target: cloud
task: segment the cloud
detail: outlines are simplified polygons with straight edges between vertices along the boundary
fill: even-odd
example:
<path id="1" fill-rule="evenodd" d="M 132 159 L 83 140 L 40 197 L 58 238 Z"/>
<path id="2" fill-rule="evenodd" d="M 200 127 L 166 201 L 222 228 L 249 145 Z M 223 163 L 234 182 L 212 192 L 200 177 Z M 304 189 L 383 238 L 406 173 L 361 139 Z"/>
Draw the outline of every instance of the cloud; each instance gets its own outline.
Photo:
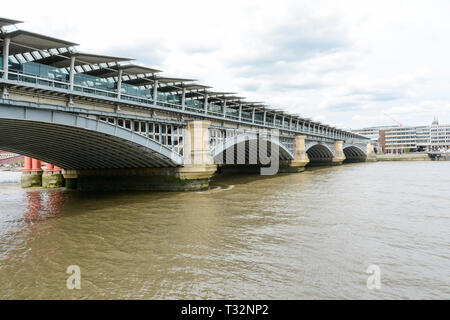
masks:
<path id="1" fill-rule="evenodd" d="M 256 39 L 248 49 L 245 55 L 237 57 L 230 57 L 228 66 L 237 70 L 237 75 L 245 77 L 250 77 L 270 75 L 275 73 L 279 74 L 295 71 L 294 64 L 317 57 L 334 53 L 348 46 L 348 41 L 345 30 L 340 24 L 338 18 L 330 18 L 325 25 L 324 20 L 306 16 L 301 19 L 287 22 L 253 35 Z"/>
<path id="2" fill-rule="evenodd" d="M 164 43 L 157 41 L 153 41 L 135 45 L 126 45 L 128 46 L 119 45 L 108 48 L 107 51 L 111 54 L 122 57 L 134 59 L 137 60 L 135 62 L 148 66 L 159 68 L 156 66 L 164 64 L 166 59 L 167 53 L 170 49 L 166 47 Z"/>

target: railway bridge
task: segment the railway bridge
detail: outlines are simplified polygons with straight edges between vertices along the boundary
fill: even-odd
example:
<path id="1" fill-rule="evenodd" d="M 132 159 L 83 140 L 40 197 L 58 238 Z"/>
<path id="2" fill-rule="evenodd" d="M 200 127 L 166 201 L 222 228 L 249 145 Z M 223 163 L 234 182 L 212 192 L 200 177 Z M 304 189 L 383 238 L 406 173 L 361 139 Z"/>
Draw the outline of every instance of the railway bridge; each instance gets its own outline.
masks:
<path id="1" fill-rule="evenodd" d="M 258 102 L 248 101 L 234 93 L 218 92 L 191 79 L 162 76 L 160 70 L 132 63 L 133 59 L 78 52 L 75 43 L 17 29 L 18 21 L 0 18 L 0 91 L 0 149 L 26 156 L 22 182 L 24 187 L 42 185 L 46 187 L 59 186 L 64 182 L 66 187 L 84 189 L 169 190 L 194 190 L 207 188 L 211 176 L 219 170 L 260 170 L 261 174 L 268 175 L 284 172 L 300 172 L 308 165 L 337 165 L 347 161 L 366 161 L 375 159 L 374 147 L 368 138 L 297 115 L 293 115 Z M 41 168 L 41 161 L 48 163 L 45 173 Z"/>

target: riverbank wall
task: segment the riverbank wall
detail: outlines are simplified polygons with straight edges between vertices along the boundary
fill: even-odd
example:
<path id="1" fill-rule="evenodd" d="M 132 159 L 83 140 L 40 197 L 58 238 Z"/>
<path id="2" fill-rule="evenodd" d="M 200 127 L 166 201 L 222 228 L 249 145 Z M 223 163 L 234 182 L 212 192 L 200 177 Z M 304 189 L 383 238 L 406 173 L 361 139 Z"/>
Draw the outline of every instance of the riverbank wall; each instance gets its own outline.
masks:
<path id="1" fill-rule="evenodd" d="M 431 161 L 427 153 L 408 153 L 404 154 L 393 154 L 377 155 L 377 161 Z"/>

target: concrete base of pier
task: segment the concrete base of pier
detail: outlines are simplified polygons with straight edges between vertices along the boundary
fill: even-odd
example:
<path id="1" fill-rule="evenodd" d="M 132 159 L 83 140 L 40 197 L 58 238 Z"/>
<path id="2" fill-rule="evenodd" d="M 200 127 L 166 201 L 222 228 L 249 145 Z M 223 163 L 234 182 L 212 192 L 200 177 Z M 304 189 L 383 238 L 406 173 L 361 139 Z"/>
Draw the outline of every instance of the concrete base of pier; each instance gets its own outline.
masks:
<path id="1" fill-rule="evenodd" d="M 254 175 L 260 175 L 262 166 L 258 165 L 222 165 L 224 166 L 219 166 L 218 171 L 219 174 L 235 174 Z"/>
<path id="2" fill-rule="evenodd" d="M 44 172 L 42 176 L 42 187 L 45 188 L 59 188 L 64 187 L 65 183 L 64 182 L 64 178 L 61 172 Z"/>
<path id="3" fill-rule="evenodd" d="M 340 157 L 336 157 L 334 158 L 325 158 L 319 159 L 321 158 L 316 158 L 312 160 L 308 164 L 308 166 L 339 166 L 343 164 L 345 160 L 345 158 Z"/>
<path id="4" fill-rule="evenodd" d="M 158 168 L 136 169 L 118 169 L 65 171 L 63 174 L 66 180 L 66 188 L 87 191 L 93 190 L 100 191 L 158 191 L 171 192 L 192 191 L 205 190 L 209 188 L 210 177 L 216 172 L 217 167 L 214 165 L 210 166 L 197 166 L 178 168 Z"/>
<path id="5" fill-rule="evenodd" d="M 306 169 L 307 164 L 309 163 L 309 158 L 308 160 L 307 156 L 301 160 L 297 160 L 282 162 L 280 164 L 279 173 L 297 173 L 304 172 Z"/>
<path id="6" fill-rule="evenodd" d="M 22 188 L 26 188 L 41 187 L 42 185 L 42 172 L 23 172 L 21 178 L 21 186 Z"/>
<path id="7" fill-rule="evenodd" d="M 288 166 L 280 165 L 279 172 L 280 173 L 300 173 L 305 171 L 306 169 L 306 167 L 304 166 L 292 166 L 286 165 Z"/>
<path id="8" fill-rule="evenodd" d="M 312 161 L 307 165 L 311 167 L 318 166 L 339 166 L 343 164 L 343 160 L 338 161 L 324 160 L 322 161 L 318 160 L 314 160 L 316 161 Z"/>
<path id="9" fill-rule="evenodd" d="M 360 158 L 348 158 L 343 162 L 346 163 L 357 163 L 370 162 L 373 161 L 365 158 L 358 159 Z"/>
<path id="10" fill-rule="evenodd" d="M 333 158 L 332 162 L 331 160 L 331 165 L 336 166 L 342 165 L 345 160 L 345 156 L 344 158 L 340 157 L 338 158 Z"/>
<path id="11" fill-rule="evenodd" d="M 225 165 L 223 166 L 219 166 L 218 171 L 219 174 L 234 174 L 255 175 L 261 175 L 261 168 L 269 168 L 269 166 L 253 165 Z M 280 163 L 278 173 L 298 173 L 305 171 L 306 162 L 298 165 L 294 165 L 290 162 L 286 162 L 284 163 Z"/>

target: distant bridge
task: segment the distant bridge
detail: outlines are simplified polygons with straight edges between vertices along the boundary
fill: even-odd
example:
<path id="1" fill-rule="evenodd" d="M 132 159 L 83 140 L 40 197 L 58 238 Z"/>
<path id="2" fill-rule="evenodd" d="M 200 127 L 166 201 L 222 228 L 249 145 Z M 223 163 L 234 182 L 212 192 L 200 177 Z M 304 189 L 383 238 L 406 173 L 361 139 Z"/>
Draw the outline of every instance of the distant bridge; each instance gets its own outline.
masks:
<path id="1" fill-rule="evenodd" d="M 0 148 L 50 163 L 63 169 L 66 180 L 76 181 L 82 187 L 130 188 L 134 189 L 165 188 L 169 182 L 181 183 L 186 190 L 205 187 L 209 178 L 219 166 L 236 165 L 269 165 L 265 158 L 270 157 L 270 162 L 279 162 L 280 169 L 299 172 L 306 164 L 341 164 L 344 160 L 363 161 L 374 158 L 374 150 L 368 138 L 305 118 L 280 111 L 258 102 L 249 102 L 233 93 L 215 92 L 208 86 L 197 84 L 194 80 L 159 76 L 159 70 L 129 63 L 130 59 L 76 52 L 74 43 L 20 30 L 0 33 L 2 52 L 0 64 Z M 18 23 L 12 20 L 0 19 L 0 27 Z M 30 172 L 39 172 L 39 168 L 29 169 Z"/>

